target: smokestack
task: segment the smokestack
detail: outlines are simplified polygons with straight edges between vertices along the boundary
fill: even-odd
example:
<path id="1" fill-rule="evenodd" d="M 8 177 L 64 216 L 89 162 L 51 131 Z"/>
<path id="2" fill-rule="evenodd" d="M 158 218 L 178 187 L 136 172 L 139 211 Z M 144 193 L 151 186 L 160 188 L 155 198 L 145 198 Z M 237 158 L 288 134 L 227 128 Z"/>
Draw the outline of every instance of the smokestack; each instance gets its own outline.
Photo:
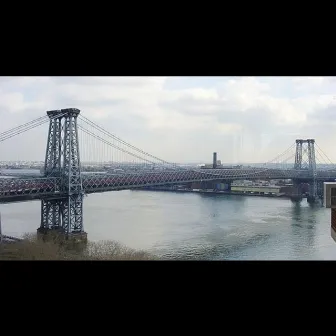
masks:
<path id="1" fill-rule="evenodd" d="M 213 154 L 213 168 L 216 169 L 217 167 L 217 154 L 215 151 Z"/>

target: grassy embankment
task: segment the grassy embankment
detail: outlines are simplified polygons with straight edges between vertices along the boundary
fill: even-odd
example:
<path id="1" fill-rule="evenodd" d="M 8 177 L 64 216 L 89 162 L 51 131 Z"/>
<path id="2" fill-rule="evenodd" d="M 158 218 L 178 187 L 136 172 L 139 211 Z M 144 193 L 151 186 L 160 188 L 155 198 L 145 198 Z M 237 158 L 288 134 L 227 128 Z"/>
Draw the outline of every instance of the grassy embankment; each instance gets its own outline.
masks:
<path id="1" fill-rule="evenodd" d="M 0 246 L 0 260 L 153 260 L 158 258 L 144 251 L 140 251 L 134 250 L 114 241 L 88 242 L 87 246 L 84 250 L 76 248 L 70 247 L 67 245 L 62 245 L 54 241 L 44 241 L 37 239 L 36 235 L 25 235 L 24 240 L 19 242 L 2 244 Z"/>

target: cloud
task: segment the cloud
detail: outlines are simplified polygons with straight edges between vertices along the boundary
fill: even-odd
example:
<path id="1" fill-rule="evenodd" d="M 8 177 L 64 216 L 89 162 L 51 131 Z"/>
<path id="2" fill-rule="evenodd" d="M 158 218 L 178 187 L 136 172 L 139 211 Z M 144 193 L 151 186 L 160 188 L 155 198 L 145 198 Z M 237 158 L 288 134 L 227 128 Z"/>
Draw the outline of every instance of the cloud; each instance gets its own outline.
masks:
<path id="1" fill-rule="evenodd" d="M 266 162 L 285 150 L 298 138 L 303 137 L 315 138 L 331 159 L 336 162 L 336 154 L 334 150 L 336 119 L 336 82 L 334 77 L 138 77 L 1 77 L 0 82 L 0 132 L 43 115 L 48 110 L 70 107 L 78 107 L 82 114 L 114 134 L 154 155 L 170 161 L 181 162 L 198 162 L 211 161 L 211 153 L 216 150 L 223 162 L 241 161 L 246 162 Z M 43 160 L 48 126 L 44 125 L 27 133 L 0 143 L 0 160 Z"/>

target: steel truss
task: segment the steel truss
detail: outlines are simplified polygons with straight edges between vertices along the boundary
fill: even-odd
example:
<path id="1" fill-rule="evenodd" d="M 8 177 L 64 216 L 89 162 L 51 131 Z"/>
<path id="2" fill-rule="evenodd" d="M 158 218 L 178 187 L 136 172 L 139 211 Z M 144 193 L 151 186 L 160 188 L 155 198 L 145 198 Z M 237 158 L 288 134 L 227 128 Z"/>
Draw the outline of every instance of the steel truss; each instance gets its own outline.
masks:
<path id="1" fill-rule="evenodd" d="M 251 180 L 255 179 L 296 179 L 303 182 L 310 181 L 314 178 L 309 171 L 305 170 L 298 171 L 293 169 L 289 170 L 266 169 L 264 170 L 252 169 L 230 170 L 220 169 L 209 172 L 204 172 L 199 170 L 174 171 L 170 172 L 129 174 L 109 175 L 100 176 L 95 175 L 83 177 L 83 186 L 86 193 L 91 193 L 103 191 L 127 189 L 139 187 L 169 184 L 183 183 L 199 181 L 208 181 L 221 179 L 230 180 L 236 180 L 247 179 Z M 326 180 L 336 178 L 336 171 L 320 171 L 316 173 L 316 180 Z"/>
<path id="2" fill-rule="evenodd" d="M 6 178 L 0 179 L 0 198 L 7 198 L 13 196 L 17 196 L 38 195 L 42 197 L 45 196 L 54 196 L 60 193 L 60 178 L 54 178 L 28 178 L 24 179 L 20 178 Z"/>
<path id="3" fill-rule="evenodd" d="M 103 175 L 99 174 L 81 175 L 82 185 L 82 190 L 77 180 L 73 180 L 75 183 L 71 186 L 70 191 L 74 193 L 73 195 L 82 195 L 83 192 L 90 193 L 113 190 L 130 189 L 145 186 L 151 186 L 167 184 L 172 184 L 202 181 L 210 181 L 220 179 L 230 180 L 249 179 L 293 179 L 304 182 L 313 181 L 313 174 L 308 170 L 298 170 L 290 169 L 286 170 L 272 169 L 257 169 L 221 169 L 205 172 L 201 169 L 191 170 L 178 170 L 165 172 L 116 174 L 107 174 Z M 66 183 L 68 178 L 54 177 L 46 177 L 44 178 L 32 178 L 26 179 L 16 178 L 0 179 L 0 203 L 3 198 L 16 197 L 22 197 L 32 195 L 46 199 L 58 199 L 64 203 L 69 191 Z M 316 175 L 315 180 L 318 182 L 336 179 L 336 170 L 330 171 L 316 171 Z M 80 202 L 80 200 L 73 198 L 71 202 Z M 72 213 L 78 213 L 76 211 L 72 210 Z"/>

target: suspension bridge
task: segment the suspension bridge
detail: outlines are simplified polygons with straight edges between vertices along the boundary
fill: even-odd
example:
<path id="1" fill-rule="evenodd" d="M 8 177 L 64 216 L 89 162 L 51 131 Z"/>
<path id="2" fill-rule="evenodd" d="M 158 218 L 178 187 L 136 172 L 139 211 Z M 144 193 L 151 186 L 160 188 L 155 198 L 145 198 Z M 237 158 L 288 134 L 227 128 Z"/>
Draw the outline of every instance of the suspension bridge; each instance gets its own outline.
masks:
<path id="1" fill-rule="evenodd" d="M 248 180 L 291 179 L 296 187 L 298 198 L 300 194 L 300 184 L 309 183 L 308 202 L 312 203 L 322 196 L 324 181 L 336 181 L 336 167 L 313 139 L 299 139 L 285 151 L 274 159 L 257 167 L 242 167 L 234 169 L 204 169 L 198 168 L 192 169 L 182 168 L 178 164 L 169 162 L 148 153 L 126 142 L 80 114 L 80 110 L 72 108 L 58 110 L 48 111 L 46 115 L 4 132 L 0 133 L 0 143 L 49 123 L 49 127 L 45 157 L 44 168 L 40 176 L 14 176 L 7 178 L 0 178 L 0 203 L 4 203 L 41 200 L 41 221 L 38 233 L 44 235 L 51 231 L 62 235 L 66 238 L 83 240 L 87 239 L 83 224 L 83 200 L 85 195 L 96 193 L 162 185 L 179 184 L 192 182 L 224 180 L 228 182 L 236 180 Z"/>

